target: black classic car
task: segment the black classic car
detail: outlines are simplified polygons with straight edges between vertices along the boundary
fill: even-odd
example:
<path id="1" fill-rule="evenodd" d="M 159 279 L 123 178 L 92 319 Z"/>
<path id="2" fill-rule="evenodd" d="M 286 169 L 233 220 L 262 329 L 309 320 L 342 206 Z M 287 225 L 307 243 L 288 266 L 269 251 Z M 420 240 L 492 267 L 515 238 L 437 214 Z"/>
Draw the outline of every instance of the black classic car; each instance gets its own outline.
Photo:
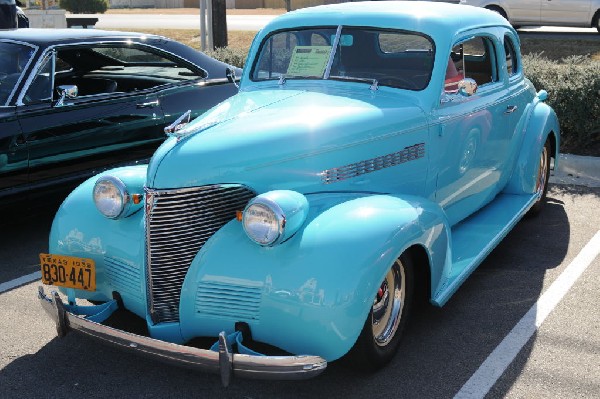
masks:
<path id="1" fill-rule="evenodd" d="M 237 92 L 235 73 L 240 77 L 241 71 L 182 44 L 164 37 L 143 34 L 80 29 L 25 29 L 0 32 L 0 203 L 6 205 L 16 199 L 22 201 L 24 196 L 71 186 L 107 167 L 148 159 L 165 137 L 164 129 L 190 110 L 189 118 L 193 118 Z"/>

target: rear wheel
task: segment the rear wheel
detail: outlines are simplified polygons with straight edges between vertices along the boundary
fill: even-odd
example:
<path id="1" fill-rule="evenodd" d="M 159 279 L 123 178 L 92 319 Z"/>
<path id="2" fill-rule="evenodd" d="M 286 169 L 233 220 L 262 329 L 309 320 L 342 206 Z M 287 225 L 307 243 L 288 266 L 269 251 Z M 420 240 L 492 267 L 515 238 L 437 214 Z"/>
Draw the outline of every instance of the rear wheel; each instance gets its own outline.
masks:
<path id="1" fill-rule="evenodd" d="M 536 192 L 539 196 L 538 200 L 534 204 L 528 212 L 528 216 L 535 216 L 540 213 L 546 201 L 546 197 L 548 188 L 548 183 L 550 171 L 550 160 L 551 148 L 550 139 L 547 140 L 540 154 L 539 163 L 536 181 Z"/>
<path id="2" fill-rule="evenodd" d="M 374 299 L 372 307 L 358 339 L 348 356 L 349 361 L 351 361 L 353 367 L 370 371 L 374 371 L 386 365 L 393 357 L 397 351 L 401 336 L 413 302 L 414 278 L 414 272 L 410 258 L 406 255 L 402 255 L 391 267 L 382 282 Z"/>
<path id="3" fill-rule="evenodd" d="M 600 34 L 600 10 L 598 10 L 595 15 L 593 21 L 593 27 L 595 27 L 598 31 Z"/>

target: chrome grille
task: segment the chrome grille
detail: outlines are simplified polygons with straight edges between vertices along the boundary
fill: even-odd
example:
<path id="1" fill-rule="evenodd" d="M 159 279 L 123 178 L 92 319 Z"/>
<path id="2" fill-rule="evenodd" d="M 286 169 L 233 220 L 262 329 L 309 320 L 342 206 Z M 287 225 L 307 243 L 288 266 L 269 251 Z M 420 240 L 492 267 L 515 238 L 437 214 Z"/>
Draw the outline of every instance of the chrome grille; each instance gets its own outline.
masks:
<path id="1" fill-rule="evenodd" d="M 179 310 L 180 294 L 184 279 L 193 259 L 206 241 L 224 225 L 236 217 L 236 211 L 243 210 L 246 205 L 256 194 L 245 186 L 235 185 L 211 185 L 177 190 L 158 190 L 146 189 L 146 225 L 148 304 L 151 317 L 154 323 L 179 321 Z"/>

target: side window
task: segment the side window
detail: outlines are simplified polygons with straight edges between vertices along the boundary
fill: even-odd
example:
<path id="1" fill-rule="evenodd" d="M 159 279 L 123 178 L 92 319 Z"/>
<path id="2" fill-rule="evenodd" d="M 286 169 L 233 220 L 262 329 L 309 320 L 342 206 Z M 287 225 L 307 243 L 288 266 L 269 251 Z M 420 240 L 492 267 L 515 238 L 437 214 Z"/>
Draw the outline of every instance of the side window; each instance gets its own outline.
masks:
<path id="1" fill-rule="evenodd" d="M 148 79 L 157 78 L 159 83 L 166 83 L 183 81 L 188 80 L 195 80 L 206 77 L 205 71 L 185 63 L 181 59 L 172 58 L 159 54 L 148 51 L 147 48 L 108 46 L 90 48 L 91 54 L 101 66 L 93 72 L 106 75 L 113 74 L 117 77 L 124 75 L 131 76 L 147 77 Z M 161 78 L 166 80 L 161 81 Z"/>
<path id="2" fill-rule="evenodd" d="M 47 56 L 42 62 L 23 99 L 23 104 L 32 104 L 47 101 L 51 101 L 52 97 L 52 70 L 53 56 Z"/>
<path id="3" fill-rule="evenodd" d="M 478 36 L 457 45 L 453 47 L 448 66 L 446 79 L 448 79 L 448 73 L 456 70 L 459 75 L 465 78 L 474 79 L 479 86 L 498 81 L 498 71 L 495 53 L 493 44 L 491 40 L 484 37 Z"/>
<path id="4" fill-rule="evenodd" d="M 104 95 L 115 93 L 129 93 L 152 88 L 168 84 L 175 84 L 187 81 L 194 81 L 206 77 L 205 71 L 178 58 L 160 54 L 149 50 L 143 47 L 134 47 L 122 44 L 108 45 L 100 45 L 95 44 L 84 46 L 66 46 L 58 49 L 56 59 L 56 68 L 54 80 L 55 88 L 61 85 L 77 86 L 77 97 Z"/>
<path id="5" fill-rule="evenodd" d="M 516 54 L 515 47 L 512 40 L 509 36 L 504 36 L 504 46 L 506 59 L 507 71 L 509 77 L 518 74 L 519 70 L 518 60 Z"/>
<path id="6" fill-rule="evenodd" d="M 57 56 L 56 58 L 55 73 L 57 74 L 71 72 L 73 71 L 73 68 L 69 63 Z"/>

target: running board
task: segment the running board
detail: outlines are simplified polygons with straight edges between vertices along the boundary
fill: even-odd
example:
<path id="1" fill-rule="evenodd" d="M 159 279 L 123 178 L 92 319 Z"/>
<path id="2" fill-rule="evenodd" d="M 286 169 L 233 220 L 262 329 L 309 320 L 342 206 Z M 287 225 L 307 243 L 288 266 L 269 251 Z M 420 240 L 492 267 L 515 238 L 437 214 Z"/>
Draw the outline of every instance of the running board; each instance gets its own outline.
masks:
<path id="1" fill-rule="evenodd" d="M 432 303 L 442 307 L 466 279 L 512 229 L 536 201 L 538 197 L 536 194 L 519 195 L 505 194 L 499 194 L 492 202 L 471 216 L 451 228 L 451 239 L 452 263 L 450 268 L 446 268 L 447 279 L 443 285 L 433 296 Z"/>

